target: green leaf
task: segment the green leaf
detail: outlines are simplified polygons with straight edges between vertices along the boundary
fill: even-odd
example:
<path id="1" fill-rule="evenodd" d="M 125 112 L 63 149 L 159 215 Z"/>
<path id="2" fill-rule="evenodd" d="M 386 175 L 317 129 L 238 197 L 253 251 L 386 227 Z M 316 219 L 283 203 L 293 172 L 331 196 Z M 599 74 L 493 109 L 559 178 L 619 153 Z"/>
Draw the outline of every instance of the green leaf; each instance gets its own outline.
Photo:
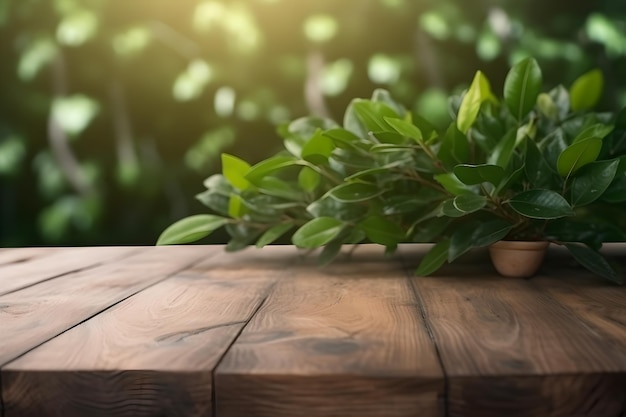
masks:
<path id="1" fill-rule="evenodd" d="M 603 123 L 598 123 L 590 126 L 582 130 L 575 138 L 572 143 L 580 142 L 593 137 L 596 138 L 603 139 L 613 131 L 614 127 Z"/>
<path id="2" fill-rule="evenodd" d="M 343 245 L 343 239 L 339 236 L 324 246 L 318 258 L 318 262 L 320 266 L 325 266 L 332 262 L 337 256 L 340 252 Z"/>
<path id="3" fill-rule="evenodd" d="M 464 216 L 466 212 L 459 210 L 454 204 L 454 198 L 451 198 L 442 202 L 439 207 L 437 216 L 445 216 L 451 218 L 456 218 Z"/>
<path id="4" fill-rule="evenodd" d="M 454 207 L 458 210 L 467 214 L 477 211 L 483 208 L 487 203 L 487 199 L 483 196 L 471 194 L 463 194 L 465 195 L 460 195 L 454 198 L 453 203 Z"/>
<path id="5" fill-rule="evenodd" d="M 535 59 L 531 58 L 526 58 L 513 66 L 506 76 L 504 87 L 504 98 L 506 105 L 519 122 L 531 111 L 534 106 L 541 91 L 542 83 L 542 74 L 539 66 Z"/>
<path id="6" fill-rule="evenodd" d="M 171 225 L 162 232 L 157 241 L 157 245 L 167 245 L 188 243 L 198 240 L 207 236 L 217 229 L 228 223 L 230 219 L 215 215 L 195 215 L 180 220 Z"/>
<path id="7" fill-rule="evenodd" d="M 307 206 L 306 210 L 314 217 L 332 217 L 343 220 L 347 222 L 361 217 L 368 211 L 366 206 L 359 204 L 353 204 L 340 202 L 330 197 L 322 197 Z"/>
<path id="8" fill-rule="evenodd" d="M 602 196 L 602 200 L 611 203 L 618 203 L 626 201 L 626 156 L 622 156 L 622 157 L 618 159 L 620 161 L 614 180 Z"/>
<path id="9" fill-rule="evenodd" d="M 576 175 L 572 182 L 571 189 L 571 202 L 573 206 L 583 206 L 591 203 L 600 197 L 607 189 L 615 177 L 620 161 L 616 159 L 607 161 L 600 161 L 589 164 L 582 168 Z"/>
<path id="10" fill-rule="evenodd" d="M 308 160 L 315 156 L 320 157 L 324 163 L 331 154 L 335 147 L 335 146 L 332 140 L 321 133 L 319 130 L 315 135 L 312 136 L 302 149 L 301 155 L 303 159 Z"/>
<path id="11" fill-rule="evenodd" d="M 345 225 L 342 221 L 329 217 L 320 217 L 311 220 L 299 228 L 294 234 L 292 238 L 293 244 L 301 248 L 316 248 L 325 245 L 341 233 Z"/>
<path id="12" fill-rule="evenodd" d="M 323 135 L 329 138 L 334 142 L 335 146 L 343 148 L 353 148 L 357 147 L 357 143 L 361 141 L 360 138 L 350 131 L 342 128 L 337 128 L 322 132 Z"/>
<path id="13" fill-rule="evenodd" d="M 315 190 L 321 181 L 321 177 L 319 173 L 313 169 L 305 165 L 300 171 L 298 177 L 298 183 L 301 188 L 307 192 L 311 192 Z"/>
<path id="14" fill-rule="evenodd" d="M 433 242 L 445 231 L 452 221 L 452 219 L 445 217 L 440 217 L 438 218 L 432 218 L 425 222 L 423 222 L 419 225 L 411 228 L 411 238 L 413 242 Z"/>
<path id="15" fill-rule="evenodd" d="M 496 186 L 501 182 L 505 175 L 504 169 L 500 166 L 487 164 L 475 165 L 462 164 L 456 166 L 454 169 L 454 173 L 460 181 L 467 185 L 476 185 L 484 182 L 488 182 Z"/>
<path id="16" fill-rule="evenodd" d="M 451 123 L 448 128 L 440 146 L 437 156 L 444 164 L 448 169 L 452 169 L 456 165 L 469 162 L 471 153 L 469 141 L 465 135 L 458 130 L 455 123 Z"/>
<path id="17" fill-rule="evenodd" d="M 247 162 L 235 156 L 224 153 L 221 154 L 222 170 L 223 175 L 230 183 L 234 187 L 242 191 L 250 187 L 250 182 L 245 177 L 251 167 Z"/>
<path id="18" fill-rule="evenodd" d="M 491 94 L 489 83 L 487 79 L 481 71 L 477 71 L 470 87 L 463 98 L 459 110 L 457 118 L 457 128 L 464 134 L 466 134 L 477 118 L 482 102 L 489 98 Z"/>
<path id="19" fill-rule="evenodd" d="M 396 131 L 400 134 L 404 136 L 408 137 L 416 141 L 417 143 L 422 144 L 424 143 L 422 133 L 418 127 L 411 123 L 403 119 L 386 117 L 383 119 Z"/>
<path id="20" fill-rule="evenodd" d="M 574 143 L 566 148 L 559 156 L 557 162 L 557 169 L 559 174 L 563 177 L 567 179 L 575 172 L 582 167 L 596 160 L 602 148 L 602 140 L 598 138 L 590 138 L 585 140 Z"/>
<path id="21" fill-rule="evenodd" d="M 616 272 L 602 255 L 585 245 L 574 243 L 566 243 L 565 245 L 577 262 L 590 271 L 604 278 L 620 285 L 624 285 L 624 281 Z"/>
<path id="22" fill-rule="evenodd" d="M 556 176 L 553 172 L 548 163 L 534 141 L 528 138 L 525 141 L 526 150 L 525 159 L 525 166 L 524 168 L 526 176 L 534 188 L 550 188 L 549 185 L 552 181 L 552 177 Z"/>
<path id="23" fill-rule="evenodd" d="M 375 243 L 387 246 L 391 246 L 396 245 L 405 239 L 405 232 L 399 225 L 381 216 L 369 216 L 357 225 L 363 230 L 364 230 L 369 240 Z"/>
<path id="24" fill-rule="evenodd" d="M 241 196 L 237 194 L 233 194 L 230 196 L 228 210 L 228 215 L 233 218 L 241 218 L 246 212 L 246 207 L 243 205 Z"/>
<path id="25" fill-rule="evenodd" d="M 492 153 L 488 154 L 488 164 L 495 165 L 505 168 L 507 167 L 510 161 L 514 151 L 516 144 L 516 129 L 511 129 L 501 138 L 493 149 Z"/>
<path id="26" fill-rule="evenodd" d="M 598 69 L 594 69 L 580 76 L 572 85 L 569 92 L 570 96 L 572 110 L 576 112 L 590 109 L 596 105 L 600 98 L 603 90 L 604 80 L 602 72 Z"/>
<path id="27" fill-rule="evenodd" d="M 526 217 L 537 219 L 554 219 L 562 217 L 570 216 L 575 214 L 572 208 L 564 197 L 554 191 L 548 190 L 534 189 L 519 193 L 507 203 L 518 213 Z"/>
<path id="28" fill-rule="evenodd" d="M 330 190 L 327 195 L 340 202 L 350 203 L 355 202 L 366 201 L 376 197 L 384 193 L 385 190 L 373 184 L 363 183 L 358 183 L 347 183 L 341 184 Z"/>
<path id="29" fill-rule="evenodd" d="M 420 276 L 426 276 L 430 275 L 439 269 L 446 262 L 448 255 L 448 249 L 450 245 L 450 240 L 443 240 L 434 245 L 424 257 L 421 261 L 415 273 Z"/>
<path id="30" fill-rule="evenodd" d="M 559 116 L 559 110 L 556 104 L 550 95 L 546 93 L 540 93 L 537 98 L 537 106 L 541 114 L 554 121 L 558 120 Z"/>
<path id="31" fill-rule="evenodd" d="M 445 189 L 445 190 L 454 195 L 458 195 L 470 193 L 473 193 L 472 188 L 460 181 L 454 173 L 447 173 L 443 174 L 434 175 L 434 179 L 442 185 Z"/>
<path id="32" fill-rule="evenodd" d="M 503 220 L 497 219 L 492 221 L 465 224 L 452 235 L 448 255 L 448 263 L 453 261 L 473 248 L 488 246 L 506 237 L 508 233 L 512 230 L 513 226 Z"/>
<path id="33" fill-rule="evenodd" d="M 393 131 L 389 125 L 385 120 L 385 117 L 398 118 L 399 116 L 395 111 L 385 104 L 381 102 L 376 102 L 368 100 L 356 100 L 353 104 L 354 111 L 363 124 L 369 132 L 378 132 Z"/>
<path id="34" fill-rule="evenodd" d="M 289 231 L 294 225 L 290 223 L 282 223 L 274 226 L 265 231 L 259 238 L 256 243 L 256 247 L 261 248 L 267 245 L 272 243 Z"/>
<path id="35" fill-rule="evenodd" d="M 257 181 L 258 190 L 263 193 L 271 196 L 280 197 L 288 200 L 295 201 L 303 200 L 303 196 L 300 190 L 293 186 L 291 184 L 276 177 L 268 175 Z"/>
<path id="36" fill-rule="evenodd" d="M 252 183 L 256 183 L 266 176 L 274 172 L 287 167 L 298 165 L 298 160 L 291 156 L 275 156 L 264 160 L 251 167 L 247 174 L 244 177 Z"/>

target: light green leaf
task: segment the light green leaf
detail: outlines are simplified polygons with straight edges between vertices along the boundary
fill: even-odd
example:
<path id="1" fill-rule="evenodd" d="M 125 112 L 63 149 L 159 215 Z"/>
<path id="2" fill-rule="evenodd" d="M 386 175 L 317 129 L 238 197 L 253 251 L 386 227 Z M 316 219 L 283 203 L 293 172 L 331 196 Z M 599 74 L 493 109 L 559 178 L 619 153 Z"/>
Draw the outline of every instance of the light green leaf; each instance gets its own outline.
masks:
<path id="1" fill-rule="evenodd" d="M 456 166 L 454 169 L 454 173 L 460 181 L 467 185 L 476 185 L 484 182 L 488 182 L 496 186 L 501 182 L 505 175 L 504 169 L 500 166 L 496 165 L 485 164 L 477 165 L 462 164 Z"/>
<path id="2" fill-rule="evenodd" d="M 459 180 L 454 173 L 446 173 L 444 174 L 439 174 L 434 176 L 434 179 L 442 185 L 445 189 L 445 190 L 454 195 L 459 195 L 473 192 L 471 188 Z"/>
<path id="3" fill-rule="evenodd" d="M 315 190 L 321 181 L 321 177 L 319 173 L 313 169 L 307 166 L 304 166 L 299 173 L 298 178 L 298 183 L 301 188 L 307 192 L 311 192 Z"/>
<path id="4" fill-rule="evenodd" d="M 471 194 L 464 194 L 458 196 L 454 198 L 453 203 L 454 207 L 458 210 L 467 214 L 477 211 L 486 206 L 487 200 L 484 196 L 477 195 Z"/>
<path id="5" fill-rule="evenodd" d="M 157 241 L 157 245 L 167 245 L 188 243 L 198 240 L 207 236 L 214 231 L 228 223 L 230 219 L 215 215 L 195 215 L 180 220 L 171 225 L 162 232 Z"/>
<path id="6" fill-rule="evenodd" d="M 457 118 L 457 128 L 464 134 L 466 134 L 477 118 L 482 102 L 490 98 L 492 96 L 488 80 L 481 71 L 477 71 L 470 87 L 463 98 L 459 110 Z"/>
<path id="7" fill-rule="evenodd" d="M 560 175 L 567 179 L 575 172 L 582 167 L 596 160 L 600 153 L 602 146 L 602 139 L 596 138 L 590 138 L 585 140 L 574 143 L 566 148 L 559 156 L 557 162 L 557 169 Z"/>
<path id="8" fill-rule="evenodd" d="M 434 245 L 424 257 L 421 261 L 415 273 L 420 276 L 426 276 L 430 275 L 439 269 L 446 262 L 448 255 L 448 249 L 450 244 L 450 240 L 443 240 Z"/>
<path id="9" fill-rule="evenodd" d="M 385 190 L 373 184 L 363 183 L 345 183 L 337 186 L 329 191 L 327 195 L 340 202 L 344 202 L 349 203 L 369 200 L 383 194 Z"/>
<path id="10" fill-rule="evenodd" d="M 624 280 L 616 272 L 602 255 L 585 245 L 576 243 L 566 243 L 565 245 L 577 262 L 590 271 L 604 278 L 620 285 L 624 285 Z"/>
<path id="11" fill-rule="evenodd" d="M 526 58 L 513 66 L 506 76 L 504 87 L 504 98 L 506 105 L 519 122 L 531 111 L 534 106 L 541 91 L 542 83 L 542 74 L 539 66 L 535 59 L 531 58 Z"/>
<path id="12" fill-rule="evenodd" d="M 319 131 L 311 137 L 302 149 L 301 155 L 303 159 L 308 160 L 316 161 L 318 159 L 312 159 L 312 157 L 321 157 L 322 162 L 325 162 L 331 154 L 335 147 L 333 141 L 329 138 L 323 135 L 321 131 Z"/>
<path id="13" fill-rule="evenodd" d="M 573 206 L 583 206 L 591 203 L 602 196 L 615 177 L 620 160 L 616 159 L 614 160 L 594 162 L 585 166 L 577 173 L 572 182 L 571 189 L 571 201 Z"/>
<path id="14" fill-rule="evenodd" d="M 400 134 L 404 136 L 408 137 L 416 141 L 417 143 L 422 144 L 424 143 L 422 133 L 418 127 L 411 123 L 403 119 L 386 117 L 383 119 L 396 131 Z"/>
<path id="15" fill-rule="evenodd" d="M 221 154 L 222 170 L 223 175 L 230 183 L 234 187 L 242 191 L 249 188 L 250 182 L 245 177 L 250 169 L 251 167 L 247 162 L 235 156 L 224 153 Z"/>
<path id="16" fill-rule="evenodd" d="M 363 230 L 364 230 L 369 240 L 375 243 L 387 246 L 394 246 L 401 242 L 405 239 L 405 232 L 399 225 L 381 216 L 369 216 L 357 225 Z"/>
<path id="17" fill-rule="evenodd" d="M 576 112 L 590 109 L 596 105 L 601 96 L 604 84 L 604 80 L 602 72 L 598 69 L 594 69 L 580 76 L 572 85 L 569 92 L 570 94 L 571 106 L 572 110 Z"/>
<path id="18" fill-rule="evenodd" d="M 265 231 L 259 238 L 256 243 L 256 247 L 261 248 L 267 245 L 272 243 L 289 231 L 294 225 L 290 223 L 282 223 L 274 226 Z"/>
<path id="19" fill-rule="evenodd" d="M 267 175 L 284 168 L 294 166 L 299 164 L 298 160 L 290 156 L 275 156 L 264 160 L 251 167 L 247 174 L 244 177 L 252 183 L 256 183 L 262 179 Z"/>
<path id="20" fill-rule="evenodd" d="M 242 200 L 241 196 L 237 194 L 232 194 L 229 200 L 228 211 L 228 215 L 233 218 L 241 218 L 246 212 L 246 208 Z"/>
<path id="21" fill-rule="evenodd" d="M 572 208 L 564 197 L 554 191 L 548 190 L 534 189 L 519 193 L 507 202 L 515 211 L 524 216 L 537 219 L 554 219 L 562 217 L 570 216 L 575 214 Z"/>
<path id="22" fill-rule="evenodd" d="M 342 221 L 329 217 L 320 217 L 311 220 L 299 228 L 294 234 L 292 238 L 293 245 L 303 248 L 316 248 L 325 245 L 341 233 L 345 225 Z"/>

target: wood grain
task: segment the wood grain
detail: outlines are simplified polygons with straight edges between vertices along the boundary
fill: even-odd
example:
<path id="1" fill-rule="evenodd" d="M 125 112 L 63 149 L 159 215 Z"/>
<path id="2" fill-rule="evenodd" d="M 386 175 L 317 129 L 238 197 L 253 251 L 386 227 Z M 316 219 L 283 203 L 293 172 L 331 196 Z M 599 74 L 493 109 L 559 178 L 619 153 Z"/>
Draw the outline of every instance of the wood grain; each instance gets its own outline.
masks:
<path id="1" fill-rule="evenodd" d="M 292 257 L 279 255 L 285 251 L 269 249 L 262 252 L 213 257 L 125 300 L 106 311 L 58 336 L 5 366 L 1 372 L 4 385 L 5 417 L 50 415 L 55 416 L 206 416 L 212 414 L 212 371 L 241 329 L 264 299 L 277 276 L 285 273 L 285 266 Z M 222 249 L 207 249 L 207 256 Z M 50 403 L 55 403 L 54 412 L 49 410 Z"/>
<path id="2" fill-rule="evenodd" d="M 216 370 L 216 408 L 218 417 L 252 416 L 259 417 L 275 417 L 304 415 L 312 417 L 323 416 L 438 416 L 438 398 L 443 392 L 443 379 L 434 348 L 422 324 L 411 288 L 398 260 L 382 259 L 380 247 L 362 246 L 349 261 L 340 262 L 322 270 L 306 263 L 292 267 L 289 278 L 278 281 L 266 302 L 244 330 Z"/>
<path id="3" fill-rule="evenodd" d="M 8 264 L 18 263 L 30 261 L 36 257 L 49 255 L 59 250 L 61 248 L 51 247 L 26 247 L 24 248 L 0 248 L 0 266 Z"/>
<path id="4" fill-rule="evenodd" d="M 58 250 L 49 251 L 44 256 L 36 257 L 27 262 L 8 263 L 0 266 L 0 296 L 32 285 L 42 281 L 58 277 L 87 268 L 99 265 L 136 253 L 138 249 L 133 247 L 101 247 L 95 248 L 84 247 L 80 248 L 69 248 L 62 251 Z M 17 250 L 18 254 L 23 251 Z"/>
<path id="5" fill-rule="evenodd" d="M 0 346 L 0 366 L 14 359 L 37 346 L 129 296 L 196 262 L 208 254 L 204 247 L 157 247 L 147 248 L 135 255 L 90 269 L 65 275 L 0 297 L 0 334 L 3 340 Z"/>
<path id="6" fill-rule="evenodd" d="M 434 336 L 448 382 L 449 416 L 533 415 L 558 416 L 582 415 L 603 415 L 584 413 L 588 408 L 588 393 L 592 392 L 600 402 L 593 406 L 613 410 L 623 407 L 626 388 L 624 384 L 608 389 L 614 379 L 621 381 L 626 373 L 626 350 L 589 327 L 575 314 L 544 291 L 538 288 L 533 281 L 502 278 L 494 275 L 489 265 L 482 262 L 469 262 L 445 267 L 436 277 L 414 278 L 413 283 L 423 305 L 427 322 Z M 617 291 L 615 301 L 626 306 L 626 289 L 610 286 L 611 291 Z M 597 382 L 597 374 L 603 373 L 612 375 Z M 623 325 L 621 330 L 611 329 L 618 334 L 624 331 Z M 569 400 L 563 399 L 569 392 Z M 505 410 L 498 414 L 493 410 Z"/>

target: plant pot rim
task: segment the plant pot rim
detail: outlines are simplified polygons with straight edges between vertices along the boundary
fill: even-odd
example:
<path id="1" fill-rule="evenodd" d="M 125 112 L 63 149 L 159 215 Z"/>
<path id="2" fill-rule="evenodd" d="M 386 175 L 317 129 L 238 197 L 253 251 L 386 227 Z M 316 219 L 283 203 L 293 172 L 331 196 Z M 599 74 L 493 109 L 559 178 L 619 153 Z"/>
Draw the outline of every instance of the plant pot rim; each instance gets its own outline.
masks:
<path id="1" fill-rule="evenodd" d="M 504 249 L 527 250 L 541 250 L 546 248 L 550 245 L 550 241 L 523 241 L 505 240 L 501 240 L 491 245 L 492 248 L 497 249 Z"/>

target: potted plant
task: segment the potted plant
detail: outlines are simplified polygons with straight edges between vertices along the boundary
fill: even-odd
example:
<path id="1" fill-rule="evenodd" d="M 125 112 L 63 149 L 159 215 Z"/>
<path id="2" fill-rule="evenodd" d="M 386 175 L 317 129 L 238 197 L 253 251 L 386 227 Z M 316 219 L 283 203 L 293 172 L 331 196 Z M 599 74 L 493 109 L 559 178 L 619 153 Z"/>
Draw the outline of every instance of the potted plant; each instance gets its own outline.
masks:
<path id="1" fill-rule="evenodd" d="M 542 93 L 541 71 L 534 59 L 525 59 L 511 69 L 506 79 L 502 101 L 495 97 L 486 77 L 479 71 L 464 96 L 450 99 L 454 120 L 443 133 L 419 115 L 407 111 L 384 90 L 376 90 L 370 100 L 354 99 L 347 108 L 341 125 L 331 120 L 310 117 L 298 119 L 278 128 L 284 142 L 284 150 L 252 166 L 233 155 L 222 154 L 222 172 L 205 180 L 207 190 L 197 196 L 214 213 L 192 216 L 175 223 L 162 233 L 158 244 L 194 242 L 223 226 L 231 237 L 226 250 L 238 250 L 254 243 L 260 248 L 289 233 L 294 244 L 303 248 L 323 248 L 319 256 L 322 263 L 330 262 L 344 245 L 369 241 L 383 245 L 392 253 L 400 242 L 437 242 L 420 263 L 417 274 L 428 275 L 475 247 L 487 246 L 502 240 L 534 240 L 564 244 L 581 264 L 606 278 L 619 282 L 618 275 L 597 251 L 604 241 L 624 239 L 624 233 L 600 217 L 605 207 L 626 201 L 626 111 L 614 116 L 589 111 L 601 92 L 602 76 L 597 70 L 581 76 L 569 91 L 561 87 Z"/>

